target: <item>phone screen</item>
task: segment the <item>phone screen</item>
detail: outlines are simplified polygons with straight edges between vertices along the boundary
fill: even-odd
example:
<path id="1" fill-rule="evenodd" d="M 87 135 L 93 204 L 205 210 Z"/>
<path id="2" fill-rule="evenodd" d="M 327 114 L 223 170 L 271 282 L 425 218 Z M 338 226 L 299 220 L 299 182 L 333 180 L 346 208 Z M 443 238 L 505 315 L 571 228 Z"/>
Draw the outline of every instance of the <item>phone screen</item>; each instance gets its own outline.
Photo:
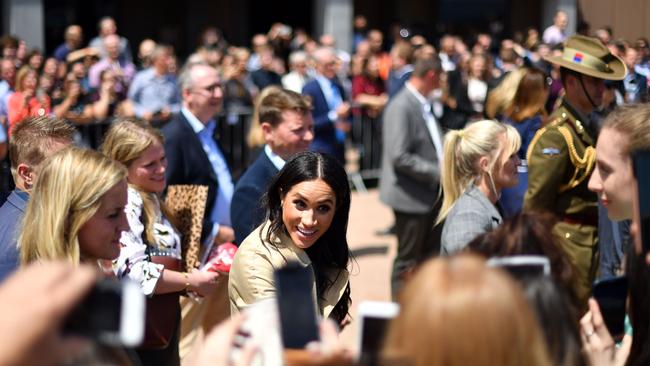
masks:
<path id="1" fill-rule="evenodd" d="M 650 252 L 650 151 L 643 151 L 635 153 L 634 157 L 634 171 L 637 182 L 639 207 L 638 212 L 640 220 L 640 225 L 641 243 L 644 253 Z"/>
<path id="2" fill-rule="evenodd" d="M 545 273 L 545 269 L 543 264 L 510 264 L 501 266 L 512 276 L 517 279 L 526 279 L 526 278 L 543 276 Z"/>
<path id="3" fill-rule="evenodd" d="M 363 366 L 374 366 L 379 364 L 379 356 L 390 319 L 388 318 L 364 316 L 362 321 L 363 327 L 361 334 L 361 351 L 360 364 Z"/>
<path id="4" fill-rule="evenodd" d="M 290 349 L 303 349 L 308 342 L 319 340 L 316 316 L 317 311 L 312 296 L 312 288 L 314 281 L 310 268 L 291 263 L 275 272 L 275 279 L 276 293 L 280 317 L 282 339 L 284 347 Z"/>
<path id="5" fill-rule="evenodd" d="M 64 333 L 84 336 L 102 341 L 106 340 L 111 343 L 107 338 L 113 338 L 107 335 L 115 335 L 119 333 L 121 321 L 122 295 L 122 289 L 121 285 L 118 281 L 105 279 L 97 282 L 90 292 L 81 303 L 77 305 L 69 316 L 68 316 L 63 329 Z"/>
<path id="6" fill-rule="evenodd" d="M 550 275 L 550 262 L 548 258 L 544 256 L 522 255 L 515 255 L 517 256 L 496 257 L 490 258 L 487 262 L 488 266 L 499 267 L 506 271 L 515 279 L 520 280 L 547 275 Z"/>
<path id="7" fill-rule="evenodd" d="M 606 326 L 610 333 L 614 337 L 621 337 L 624 333 L 624 325 L 626 310 L 627 284 L 627 277 L 616 277 L 599 281 L 594 284 L 593 292 L 593 296 L 597 301 Z"/>

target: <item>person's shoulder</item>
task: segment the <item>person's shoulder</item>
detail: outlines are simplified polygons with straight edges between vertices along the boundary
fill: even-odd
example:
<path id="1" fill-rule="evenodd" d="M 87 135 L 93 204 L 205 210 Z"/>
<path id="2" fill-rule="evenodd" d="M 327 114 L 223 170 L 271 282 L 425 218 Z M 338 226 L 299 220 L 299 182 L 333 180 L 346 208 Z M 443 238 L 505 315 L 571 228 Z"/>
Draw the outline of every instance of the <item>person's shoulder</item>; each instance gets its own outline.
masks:
<path id="1" fill-rule="evenodd" d="M 17 226 L 22 220 L 21 220 L 24 215 L 24 211 L 26 207 L 27 202 L 17 195 L 14 190 L 9 196 L 5 202 L 0 207 L 0 228 L 12 228 Z"/>
<path id="2" fill-rule="evenodd" d="M 242 186 L 252 186 L 257 187 L 268 183 L 268 178 L 270 178 L 274 175 L 273 172 L 277 173 L 277 168 L 274 167 L 272 162 L 269 160 L 264 151 L 262 151 L 256 159 L 241 176 L 235 188 Z"/>
<path id="3" fill-rule="evenodd" d="M 155 72 L 153 68 L 147 68 L 136 72 L 135 77 L 134 75 L 134 80 L 137 79 L 143 79 L 142 81 L 146 81 L 144 79 L 148 79 L 146 80 L 153 78 Z"/>
<path id="4" fill-rule="evenodd" d="M 455 204 L 452 210 L 459 212 L 465 212 L 471 209 L 479 209 L 482 205 L 481 195 L 483 194 L 476 188 L 470 187 L 461 194 Z"/>
<path id="5" fill-rule="evenodd" d="M 266 237 L 269 223 L 265 222 L 253 230 L 242 242 L 239 246 L 236 256 L 236 259 L 240 262 L 244 262 L 255 261 L 263 258 L 272 263 L 274 262 L 275 253 L 280 254 L 278 249 L 272 248 L 272 245 L 267 242 Z"/>
<path id="6" fill-rule="evenodd" d="M 403 108 L 410 104 L 418 106 L 419 102 L 413 93 L 405 86 L 404 86 L 391 98 L 386 108 Z"/>
<path id="7" fill-rule="evenodd" d="M 567 147 L 566 138 L 563 131 L 568 130 L 572 133 L 572 128 L 566 129 L 565 126 L 568 122 L 573 117 L 569 114 L 558 110 L 550 117 L 547 123 L 539 128 L 532 139 L 527 154 L 527 160 L 536 157 L 542 157 L 549 158 L 555 156 L 562 156 L 566 153 Z"/>
<path id="8" fill-rule="evenodd" d="M 11 219 L 21 214 L 20 213 L 19 209 L 12 203 L 9 201 L 5 201 L 3 205 L 0 206 L 0 221 L 0 226 L 9 226 L 9 225 L 13 226 L 16 221 Z"/>
<path id="9" fill-rule="evenodd" d="M 303 87 L 303 93 L 313 92 L 319 89 L 320 89 L 320 85 L 316 79 L 311 79 L 313 80 L 309 80 Z"/>
<path id="10" fill-rule="evenodd" d="M 143 199 L 141 194 L 140 191 L 132 186 L 128 186 L 127 194 L 129 204 L 132 205 L 142 206 L 143 204 Z"/>
<path id="11" fill-rule="evenodd" d="M 183 116 L 182 112 L 177 112 L 179 113 L 174 114 L 170 120 L 161 129 L 161 131 L 165 137 L 165 139 L 172 139 L 176 137 L 182 132 L 185 132 L 186 128 L 184 127 L 189 127 L 188 123 L 184 116 Z"/>

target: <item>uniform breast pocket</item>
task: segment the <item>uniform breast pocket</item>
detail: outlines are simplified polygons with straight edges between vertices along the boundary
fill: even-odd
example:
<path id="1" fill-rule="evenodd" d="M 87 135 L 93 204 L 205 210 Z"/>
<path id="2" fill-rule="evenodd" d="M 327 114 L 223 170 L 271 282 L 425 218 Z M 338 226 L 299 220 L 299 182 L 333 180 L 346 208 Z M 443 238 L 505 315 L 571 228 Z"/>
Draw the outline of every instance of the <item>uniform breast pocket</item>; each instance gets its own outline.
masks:
<path id="1" fill-rule="evenodd" d="M 597 229 L 594 227 L 586 225 L 580 225 L 563 222 L 558 222 L 555 227 L 556 234 L 566 241 L 580 247 L 592 247 L 596 245 L 596 241 Z"/>

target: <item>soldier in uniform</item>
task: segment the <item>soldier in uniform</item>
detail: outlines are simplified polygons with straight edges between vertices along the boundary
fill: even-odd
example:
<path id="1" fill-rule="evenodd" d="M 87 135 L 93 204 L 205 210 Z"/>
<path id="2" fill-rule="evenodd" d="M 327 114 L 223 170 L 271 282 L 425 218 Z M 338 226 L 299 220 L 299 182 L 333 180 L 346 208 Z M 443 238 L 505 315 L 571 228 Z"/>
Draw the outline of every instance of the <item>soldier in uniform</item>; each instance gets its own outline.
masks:
<path id="1" fill-rule="evenodd" d="M 590 135 L 588 115 L 601 105 L 605 80 L 622 80 L 628 72 L 622 60 L 613 54 L 597 39 L 576 35 L 566 41 L 562 56 L 549 56 L 546 60 L 559 66 L 565 94 L 561 104 L 550 117 L 548 123 L 537 132 L 530 145 L 527 154 L 529 169 L 529 184 L 524 200 L 524 209 L 547 210 L 556 214 L 559 220 L 554 229 L 555 234 L 560 237 L 563 248 L 576 268 L 576 281 L 574 290 L 580 305 L 585 308 L 598 267 L 598 240 L 597 236 L 598 218 L 597 195 L 587 189 L 587 184 L 595 163 L 595 136 Z"/>

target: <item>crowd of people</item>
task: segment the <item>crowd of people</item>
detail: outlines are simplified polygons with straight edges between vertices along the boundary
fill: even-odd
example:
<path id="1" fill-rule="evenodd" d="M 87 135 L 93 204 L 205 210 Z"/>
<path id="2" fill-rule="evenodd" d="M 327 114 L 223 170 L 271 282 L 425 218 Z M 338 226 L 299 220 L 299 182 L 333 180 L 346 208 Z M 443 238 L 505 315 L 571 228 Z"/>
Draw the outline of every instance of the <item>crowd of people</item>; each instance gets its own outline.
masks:
<path id="1" fill-rule="evenodd" d="M 609 28 L 568 36 L 566 14 L 560 10 L 542 36 L 534 28 L 505 40 L 484 32 L 467 39 L 444 33 L 435 45 L 418 33 L 385 42 L 382 31 L 367 28 L 366 18 L 356 16 L 353 54 L 337 48 L 331 34 L 316 39 L 279 22 L 251 39 L 251 49 L 230 45 L 218 29 L 207 27 L 195 52 L 180 63 L 171 46 L 144 40 L 133 59 L 130 42 L 118 33 L 114 19 L 105 16 L 98 23 L 99 34 L 84 47 L 82 28 L 72 24 L 66 29 L 64 42 L 48 57 L 11 35 L 0 39 L 0 160 L 8 159 L 14 188 L 1 203 L 0 223 L 0 299 L 7 306 L 0 320 L 8 341 L 0 345 L 0 364 L 87 364 L 91 363 L 159 365 L 255 364 L 267 359 L 269 347 L 252 344 L 246 315 L 262 301 L 276 296 L 275 270 L 293 263 L 310 270 L 313 313 L 323 318 L 320 341 L 287 358 L 288 365 L 353 365 L 356 358 L 339 342 L 336 330 L 348 326 L 354 295 L 349 269 L 353 260 L 347 238 L 351 194 L 345 152 L 354 136 L 354 115 L 371 119 L 381 133 L 380 200 L 393 210 L 398 247 L 391 274 L 391 293 L 402 309 L 388 327 L 381 353 L 382 364 L 445 365 L 642 365 L 650 363 L 647 304 L 650 257 L 641 242 L 642 225 L 635 213 L 639 206 L 633 156 L 650 148 L 650 45 L 646 39 L 614 40 Z M 59 332 L 65 317 L 100 276 L 136 282 L 147 300 L 144 340 L 135 350 L 90 343 Z M 246 147 L 256 153 L 242 176 L 234 177 L 216 130 L 219 116 L 243 113 L 253 116 Z M 626 275 L 629 284 L 626 334 L 611 334 L 591 291 L 595 280 Z M 549 274 L 519 277 L 485 263 L 490 257 L 543 256 L 550 265 Z M 188 256 L 208 256 L 231 242 L 239 246 L 229 270 L 202 270 Z M 97 151 L 81 146 L 76 126 L 99 122 L 110 125 Z M 188 227 L 174 205 L 181 203 L 194 215 Z M 50 300 L 37 305 L 32 293 L 47 293 Z"/>

